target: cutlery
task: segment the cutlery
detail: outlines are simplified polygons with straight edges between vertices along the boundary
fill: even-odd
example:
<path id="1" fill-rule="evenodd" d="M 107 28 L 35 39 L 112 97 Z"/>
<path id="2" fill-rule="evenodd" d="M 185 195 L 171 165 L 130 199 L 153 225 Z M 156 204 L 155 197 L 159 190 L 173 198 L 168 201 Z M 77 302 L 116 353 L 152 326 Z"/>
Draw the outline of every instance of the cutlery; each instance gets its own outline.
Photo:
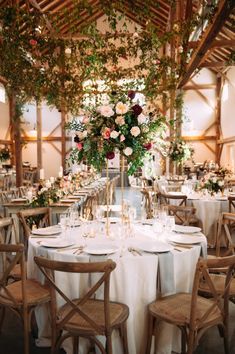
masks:
<path id="1" fill-rule="evenodd" d="M 134 255 L 135 256 L 140 255 L 138 256 L 142 256 L 142 253 L 136 249 L 131 247 L 130 248 L 129 246 L 128 251 Z"/>
<path id="2" fill-rule="evenodd" d="M 75 251 L 79 250 L 83 250 L 83 246 L 75 246 L 71 247 L 65 247 L 57 249 L 56 250 L 57 252 L 61 252 L 69 250 L 77 250 Z"/>

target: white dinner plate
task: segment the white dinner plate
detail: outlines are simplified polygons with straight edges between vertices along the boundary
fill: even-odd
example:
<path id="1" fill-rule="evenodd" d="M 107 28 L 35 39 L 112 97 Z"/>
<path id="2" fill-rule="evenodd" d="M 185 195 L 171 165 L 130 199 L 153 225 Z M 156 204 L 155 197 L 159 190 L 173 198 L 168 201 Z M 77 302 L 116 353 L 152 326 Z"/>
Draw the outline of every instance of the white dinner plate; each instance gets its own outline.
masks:
<path id="1" fill-rule="evenodd" d="M 150 242 L 148 241 L 142 244 L 143 243 L 140 243 L 138 244 L 138 248 L 143 251 L 151 253 L 161 253 L 168 252 L 172 250 L 173 250 L 173 246 L 169 244 L 159 241 L 154 241 Z"/>
<path id="2" fill-rule="evenodd" d="M 108 220 L 109 218 L 109 223 L 114 224 L 120 222 L 121 219 L 117 217 L 109 217 Z M 107 221 L 107 218 L 103 218 L 100 220 L 104 223 L 108 222 Z"/>
<path id="3" fill-rule="evenodd" d="M 58 202 L 65 203 L 73 203 L 73 200 L 71 199 L 60 199 L 60 201 Z"/>
<path id="4" fill-rule="evenodd" d="M 178 233 L 192 234 L 195 233 L 201 232 L 201 228 L 192 226 L 175 225 L 174 231 Z"/>
<path id="5" fill-rule="evenodd" d="M 84 252 L 85 252 L 92 255 L 102 255 L 111 254 L 116 252 L 120 249 L 119 248 L 118 246 L 102 244 L 96 244 L 89 246 L 85 248 L 84 247 Z"/>
<path id="6" fill-rule="evenodd" d="M 13 202 L 24 202 L 28 199 L 24 198 L 15 198 L 10 200 Z"/>
<path id="7" fill-rule="evenodd" d="M 166 193 L 173 196 L 184 196 L 185 194 L 181 192 L 177 192 L 171 191 Z"/>
<path id="8" fill-rule="evenodd" d="M 61 232 L 61 228 L 57 226 L 58 227 L 50 227 L 35 229 L 31 231 L 32 234 L 37 235 L 47 236 L 52 235 L 60 234 Z"/>
<path id="9" fill-rule="evenodd" d="M 193 244 L 200 243 L 204 241 L 204 237 L 203 236 L 193 235 L 194 234 L 190 235 L 173 234 L 168 237 L 168 240 L 174 242 L 174 243 L 185 244 Z"/>
<path id="10" fill-rule="evenodd" d="M 70 246 L 74 244 L 74 243 L 67 240 L 51 239 L 53 240 L 43 240 L 40 242 L 40 246 L 42 246 L 52 248 L 61 248 Z"/>
<path id="11" fill-rule="evenodd" d="M 189 200 L 199 200 L 200 199 L 199 196 L 195 196 L 191 195 L 190 197 L 190 195 L 186 198 Z"/>

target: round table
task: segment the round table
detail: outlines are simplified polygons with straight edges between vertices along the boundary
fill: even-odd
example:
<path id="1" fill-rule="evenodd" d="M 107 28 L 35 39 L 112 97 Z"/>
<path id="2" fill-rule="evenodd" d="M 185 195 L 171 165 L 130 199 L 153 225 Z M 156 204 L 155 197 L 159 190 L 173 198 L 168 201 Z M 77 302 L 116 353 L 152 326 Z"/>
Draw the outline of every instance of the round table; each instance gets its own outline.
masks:
<path id="1" fill-rule="evenodd" d="M 88 262 L 102 260 L 110 258 L 116 262 L 117 266 L 111 275 L 110 288 L 110 299 L 124 303 L 129 306 L 130 313 L 127 323 L 129 353 L 134 354 L 140 354 L 144 352 L 147 330 L 147 305 L 156 299 L 159 293 L 157 281 L 160 274 L 162 296 L 177 292 L 187 292 L 191 291 L 195 267 L 201 251 L 201 246 L 197 244 L 188 248 L 180 247 L 174 248 L 168 253 L 158 253 L 142 252 L 140 245 L 155 241 L 157 237 L 152 225 L 134 224 L 132 232 L 134 236 L 126 239 L 115 237 L 117 233 L 117 225 L 111 225 L 111 234 L 115 236 L 112 239 L 96 234 L 100 232 L 91 232 L 91 236 L 98 235 L 94 237 L 85 239 L 81 237 L 86 227 L 85 223 L 78 227 L 74 227 L 67 236 L 70 241 L 76 244 L 66 249 L 44 247 L 41 242 L 47 238 L 29 238 L 28 259 L 28 277 L 44 280 L 42 275 L 34 262 L 33 257 L 37 255 L 44 256 L 54 260 Z M 178 329 L 164 323 L 158 341 L 158 352 L 170 354 L 172 350 L 180 353 L 180 335 Z M 58 273 L 56 280 L 71 299 L 79 296 L 80 291 L 90 284 L 82 282 L 78 274 L 70 274 L 66 277 Z M 50 338 L 49 312 L 45 305 L 36 311 L 39 333 L 38 345 L 43 345 L 43 338 Z M 106 245 L 106 247 L 117 247 L 116 252 L 108 255 L 92 255 L 85 252 L 77 253 L 75 247 L 85 243 L 87 247 L 97 245 Z M 122 353 L 118 333 L 113 333 L 112 340 L 114 354 Z M 67 354 L 72 352 L 70 340 L 63 344 Z M 90 223 L 95 230 L 103 231 L 97 223 Z M 202 243 L 206 246 L 206 237 L 201 236 Z M 136 248 L 138 252 L 129 251 Z M 161 263 L 161 271 L 159 265 Z"/>

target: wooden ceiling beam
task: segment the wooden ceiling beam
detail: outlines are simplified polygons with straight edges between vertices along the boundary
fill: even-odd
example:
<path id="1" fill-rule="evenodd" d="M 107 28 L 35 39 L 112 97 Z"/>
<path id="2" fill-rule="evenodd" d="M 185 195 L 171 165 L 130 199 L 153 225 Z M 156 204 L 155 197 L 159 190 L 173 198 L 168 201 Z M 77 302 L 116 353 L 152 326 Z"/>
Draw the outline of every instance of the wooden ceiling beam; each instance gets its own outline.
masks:
<path id="1" fill-rule="evenodd" d="M 201 40 L 197 47 L 193 53 L 190 61 L 187 66 L 186 71 L 179 83 L 178 87 L 180 88 L 186 84 L 192 74 L 202 61 L 205 54 L 210 47 L 210 43 L 214 40 L 221 29 L 227 18 L 230 14 L 232 10 L 235 6 L 235 3 L 231 1 L 221 0 L 218 5 L 217 11 L 213 18 L 212 22 L 210 23 L 202 36 Z"/>
<path id="2" fill-rule="evenodd" d="M 213 62 L 215 61 L 211 61 L 209 62 L 205 62 L 200 65 L 200 68 L 211 68 L 222 67 L 227 65 L 227 62 L 225 61 L 221 61 Z"/>
<path id="3" fill-rule="evenodd" d="M 186 141 L 201 141 L 212 140 L 216 140 L 216 136 L 208 136 L 202 135 L 204 136 L 182 136 L 182 139 Z"/>
<path id="4" fill-rule="evenodd" d="M 53 34 L 55 33 L 55 31 L 51 23 L 48 18 L 43 12 L 43 11 L 39 5 L 36 0 L 29 0 L 30 4 L 35 8 L 41 13 L 43 17 L 47 27 L 49 31 Z"/>
<path id="5" fill-rule="evenodd" d="M 231 39 L 229 40 L 223 39 L 225 40 L 215 40 L 210 46 L 211 50 L 212 48 L 229 47 L 235 47 L 235 39 Z M 189 42 L 189 48 L 196 48 L 198 46 L 199 42 L 200 41 L 191 41 L 193 42 Z"/>
<path id="6" fill-rule="evenodd" d="M 203 84 L 191 85 L 187 84 L 187 85 L 183 87 L 183 90 L 193 90 L 197 89 L 198 90 L 211 89 L 215 89 L 216 87 L 216 85 L 214 84 Z"/>

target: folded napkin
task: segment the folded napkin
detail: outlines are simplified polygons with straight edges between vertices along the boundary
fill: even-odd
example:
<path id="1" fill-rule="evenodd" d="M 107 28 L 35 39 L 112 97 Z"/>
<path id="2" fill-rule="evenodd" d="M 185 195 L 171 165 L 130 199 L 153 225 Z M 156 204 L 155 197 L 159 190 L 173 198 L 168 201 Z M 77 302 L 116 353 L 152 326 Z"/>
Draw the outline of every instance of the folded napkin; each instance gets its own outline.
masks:
<path id="1" fill-rule="evenodd" d="M 159 261 L 157 280 L 157 289 L 158 297 L 170 295 L 174 293 L 175 293 L 175 284 L 174 273 L 173 254 L 170 252 L 166 252 L 168 253 L 164 253 L 158 254 L 158 263 Z"/>

